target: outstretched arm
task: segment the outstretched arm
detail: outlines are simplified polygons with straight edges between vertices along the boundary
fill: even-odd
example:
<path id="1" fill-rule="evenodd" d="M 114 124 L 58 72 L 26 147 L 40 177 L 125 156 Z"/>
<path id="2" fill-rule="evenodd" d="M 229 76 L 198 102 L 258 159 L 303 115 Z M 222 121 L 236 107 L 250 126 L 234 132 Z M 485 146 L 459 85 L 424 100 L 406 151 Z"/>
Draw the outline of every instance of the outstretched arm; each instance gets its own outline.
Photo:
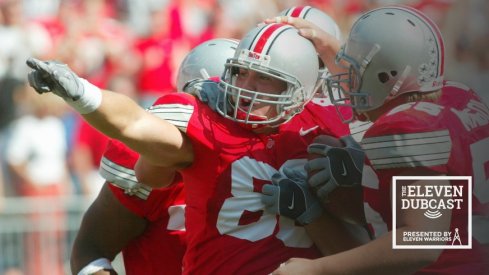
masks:
<path id="1" fill-rule="evenodd" d="M 46 62 L 31 58 L 26 61 L 28 66 L 33 69 L 28 76 L 30 85 L 39 93 L 51 92 L 61 97 L 76 110 L 93 126 L 109 137 L 120 140 L 139 153 L 150 163 L 157 166 L 174 167 L 181 167 L 190 164 L 193 160 L 193 153 L 191 144 L 186 137 L 173 125 L 164 120 L 151 115 L 129 98 L 123 95 L 108 91 L 103 91 L 78 76 L 69 69 L 67 65 L 51 61 Z"/>
<path id="2" fill-rule="evenodd" d="M 92 125 L 110 137 L 120 140 L 142 156 L 148 162 L 156 166 L 175 167 L 179 168 L 187 165 L 193 161 L 193 153 L 191 144 L 187 137 L 172 124 L 146 111 L 129 98 L 123 95 L 114 92 L 106 91 L 102 91 L 102 103 L 95 111 L 83 115 L 84 119 Z"/>

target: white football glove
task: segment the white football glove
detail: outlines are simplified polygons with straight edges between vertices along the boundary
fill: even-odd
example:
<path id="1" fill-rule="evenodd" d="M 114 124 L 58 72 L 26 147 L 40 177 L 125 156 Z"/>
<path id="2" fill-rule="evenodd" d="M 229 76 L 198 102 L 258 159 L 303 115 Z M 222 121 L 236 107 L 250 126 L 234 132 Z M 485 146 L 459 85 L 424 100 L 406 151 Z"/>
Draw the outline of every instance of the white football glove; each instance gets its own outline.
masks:
<path id="1" fill-rule="evenodd" d="M 34 88 L 37 93 L 41 94 L 51 92 L 62 98 L 70 105 L 81 114 L 85 114 L 93 112 L 100 106 L 102 99 L 101 90 L 84 79 L 79 77 L 65 64 L 54 61 L 41 61 L 34 58 L 30 58 L 25 62 L 29 67 L 33 69 L 28 75 L 29 84 Z"/>

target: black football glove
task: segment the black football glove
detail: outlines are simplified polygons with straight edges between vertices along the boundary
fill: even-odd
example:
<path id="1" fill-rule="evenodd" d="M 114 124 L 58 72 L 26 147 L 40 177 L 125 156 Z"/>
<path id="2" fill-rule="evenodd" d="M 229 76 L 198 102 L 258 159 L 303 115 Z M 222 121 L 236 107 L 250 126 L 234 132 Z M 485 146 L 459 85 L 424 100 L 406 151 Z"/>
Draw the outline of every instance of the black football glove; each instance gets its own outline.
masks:
<path id="1" fill-rule="evenodd" d="M 361 184 L 365 154 L 359 143 L 358 143 L 349 135 L 340 139 L 346 146 L 341 148 L 329 146 L 324 144 L 314 143 L 308 146 L 308 153 L 322 155 L 323 157 L 316 158 L 308 161 L 305 168 L 309 175 L 315 172 L 317 172 L 308 179 L 308 184 L 316 191 L 316 195 L 323 201 L 327 200 L 328 195 L 337 187 L 349 187 L 356 186 Z"/>
<path id="2" fill-rule="evenodd" d="M 266 207 L 266 211 L 272 213 L 288 217 L 295 220 L 300 224 L 305 225 L 310 223 L 320 216 L 321 216 L 323 209 L 318 199 L 312 195 L 306 182 L 306 175 L 303 169 L 290 169 L 284 168 L 284 174 L 278 173 L 272 176 L 272 184 L 264 184 L 262 191 L 262 201 Z"/>

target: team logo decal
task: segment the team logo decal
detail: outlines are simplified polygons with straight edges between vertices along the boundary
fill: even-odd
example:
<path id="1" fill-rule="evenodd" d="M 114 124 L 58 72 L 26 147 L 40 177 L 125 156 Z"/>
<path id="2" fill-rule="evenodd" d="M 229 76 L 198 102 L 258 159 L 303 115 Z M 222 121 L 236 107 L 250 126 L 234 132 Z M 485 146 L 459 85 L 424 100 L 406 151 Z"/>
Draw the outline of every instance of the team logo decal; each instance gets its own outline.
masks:
<path id="1" fill-rule="evenodd" d="M 393 218 L 392 224 L 393 232 L 393 249 L 470 249 L 472 245 L 471 196 L 472 190 L 471 177 L 450 176 L 418 177 L 401 176 L 393 178 L 392 200 Z M 417 223 L 407 229 L 402 229 L 400 234 L 396 232 L 403 226 L 397 222 L 400 216 L 409 217 L 412 223 Z"/>

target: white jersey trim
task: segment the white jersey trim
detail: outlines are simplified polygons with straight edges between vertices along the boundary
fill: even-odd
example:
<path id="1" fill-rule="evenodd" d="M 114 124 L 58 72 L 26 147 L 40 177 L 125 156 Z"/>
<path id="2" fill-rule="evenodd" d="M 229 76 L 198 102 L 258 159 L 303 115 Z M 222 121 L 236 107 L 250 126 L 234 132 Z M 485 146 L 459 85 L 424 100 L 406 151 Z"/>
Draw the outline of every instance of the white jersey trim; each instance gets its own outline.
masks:
<path id="1" fill-rule="evenodd" d="M 442 130 L 424 133 L 402 134 L 368 138 L 362 140 L 362 146 L 375 169 L 401 168 L 404 167 L 427 167 L 446 164 L 449 160 L 452 144 L 448 130 Z"/>
<path id="2" fill-rule="evenodd" d="M 99 171 L 101 175 L 105 180 L 109 182 L 115 186 L 124 190 L 125 194 L 132 196 L 134 195 L 144 200 L 146 200 L 151 192 L 151 188 L 138 182 L 135 174 L 134 170 L 126 168 L 111 161 L 104 156 L 101 160 Z"/>
<path id="3" fill-rule="evenodd" d="M 147 110 L 151 113 L 163 119 L 176 126 L 182 132 L 186 133 L 189 122 L 194 110 L 194 106 L 190 105 L 178 104 L 163 104 L 157 105 L 152 106 Z"/>
<path id="4" fill-rule="evenodd" d="M 167 228 L 168 230 L 181 231 L 186 231 L 185 226 L 185 210 L 186 204 L 181 204 L 183 205 L 173 205 L 168 208 L 169 218 Z"/>
<path id="5" fill-rule="evenodd" d="M 359 121 L 355 121 L 349 124 L 350 132 L 351 136 L 353 137 L 355 141 L 360 142 L 361 142 L 366 131 L 371 127 L 372 123 L 373 122 L 365 122 Z"/>

